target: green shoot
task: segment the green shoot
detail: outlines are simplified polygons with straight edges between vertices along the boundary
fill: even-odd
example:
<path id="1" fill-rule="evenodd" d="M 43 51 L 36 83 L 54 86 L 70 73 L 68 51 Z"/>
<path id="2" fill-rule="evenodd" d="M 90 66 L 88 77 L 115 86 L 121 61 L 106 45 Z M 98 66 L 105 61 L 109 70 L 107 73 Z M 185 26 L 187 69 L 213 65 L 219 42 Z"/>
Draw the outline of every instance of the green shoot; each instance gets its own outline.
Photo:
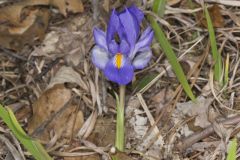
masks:
<path id="1" fill-rule="evenodd" d="M 120 90 L 120 93 L 119 98 L 117 94 L 115 94 L 116 98 L 117 106 L 117 113 L 116 136 L 115 144 L 116 148 L 120 151 L 124 151 L 125 145 L 124 147 L 125 142 L 124 135 L 125 131 L 124 124 L 124 107 L 125 103 L 124 105 L 125 99 L 125 86 L 119 86 Z"/>
<path id="2" fill-rule="evenodd" d="M 237 139 L 235 138 L 231 141 L 230 142 L 230 146 L 228 151 L 227 160 L 236 160 L 237 148 Z"/>
<path id="3" fill-rule="evenodd" d="M 173 50 L 171 45 L 167 39 L 162 29 L 154 18 L 150 16 L 148 16 L 148 20 L 149 20 L 153 29 L 155 33 L 155 36 L 160 45 L 164 52 L 175 73 L 185 92 L 192 101 L 195 101 L 196 99 L 193 93 L 185 75 L 181 66 L 177 59 L 176 55 Z M 155 0 L 154 3 L 155 4 L 156 4 L 160 3 L 159 0 Z M 154 12 L 156 13 L 156 9 L 154 9 L 155 6 L 153 6 Z M 158 5 L 158 7 L 162 7 L 164 6 L 160 6 Z"/>
<path id="4" fill-rule="evenodd" d="M 207 22 L 208 30 L 210 38 L 211 48 L 212 53 L 214 62 L 214 76 L 215 80 L 219 82 L 220 85 L 222 85 L 222 78 L 221 78 L 223 73 L 222 70 L 222 65 L 221 56 L 219 52 L 218 52 L 216 40 L 215 34 L 213 26 L 210 15 L 209 14 L 207 7 L 205 7 L 205 14 Z"/>
<path id="5" fill-rule="evenodd" d="M 153 4 L 153 9 L 152 7 L 153 12 L 158 14 L 159 17 L 163 17 L 165 11 L 166 1 L 167 0 L 155 0 Z"/>
<path id="6" fill-rule="evenodd" d="M 48 154 L 44 148 L 38 141 L 33 139 L 26 134 L 22 128 L 11 110 L 12 109 L 7 108 L 7 109 L 0 105 L 0 117 L 6 125 L 10 128 L 12 132 L 16 137 L 23 145 L 32 155 L 35 159 L 40 160 L 52 160 L 52 159 Z"/>

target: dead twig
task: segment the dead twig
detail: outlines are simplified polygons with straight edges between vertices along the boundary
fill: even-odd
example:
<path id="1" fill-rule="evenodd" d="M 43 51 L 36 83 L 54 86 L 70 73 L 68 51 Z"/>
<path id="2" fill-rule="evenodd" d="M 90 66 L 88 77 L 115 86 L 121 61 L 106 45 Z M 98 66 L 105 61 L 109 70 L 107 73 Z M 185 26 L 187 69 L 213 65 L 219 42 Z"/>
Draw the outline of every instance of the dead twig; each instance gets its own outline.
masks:
<path id="1" fill-rule="evenodd" d="M 181 140 L 177 145 L 177 149 L 182 152 L 193 144 L 199 141 L 200 140 L 205 138 L 209 136 L 214 133 L 214 129 L 213 124 L 209 126 L 202 131 L 195 133 L 192 135 Z M 218 121 L 218 123 L 222 123 L 224 125 L 235 125 L 239 123 L 240 121 L 240 115 L 238 115 L 233 117 L 227 118 L 224 120 Z"/>

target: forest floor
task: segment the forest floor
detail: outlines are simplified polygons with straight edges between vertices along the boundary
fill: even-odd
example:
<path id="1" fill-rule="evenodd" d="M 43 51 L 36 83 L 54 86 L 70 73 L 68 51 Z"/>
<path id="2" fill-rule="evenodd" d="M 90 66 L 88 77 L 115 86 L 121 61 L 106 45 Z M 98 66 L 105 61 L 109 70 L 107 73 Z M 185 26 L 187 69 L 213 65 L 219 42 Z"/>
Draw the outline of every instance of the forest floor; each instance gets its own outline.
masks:
<path id="1" fill-rule="evenodd" d="M 39 0 L 6 1 L 0 0 L 0 104 L 11 109 L 14 113 L 17 119 L 28 135 L 39 140 L 44 146 L 53 159 L 74 160 L 93 160 L 108 159 L 113 154 L 111 150 L 115 143 L 116 121 L 116 99 L 114 93 L 118 93 L 118 85 L 107 80 L 100 71 L 91 63 L 91 50 L 94 45 L 93 28 L 97 26 L 105 31 L 112 8 L 120 9 L 133 3 L 144 11 L 145 15 L 152 15 L 158 21 L 171 45 L 187 77 L 197 101 L 193 102 L 187 97 L 163 51 L 156 39 L 154 39 L 151 48 L 153 52 L 153 56 L 147 68 L 135 72 L 135 78 L 126 88 L 125 123 L 125 152 L 114 152 L 119 159 L 174 160 L 189 159 L 206 160 L 217 160 L 226 159 L 230 142 L 235 137 L 240 139 L 240 48 L 240 1 L 235 0 L 166 0 L 164 14 L 160 16 L 152 12 L 153 0 L 132 0 L 128 1 L 92 0 L 93 4 L 87 0 L 61 0 L 57 1 Z M 5 123 L 0 120 L 0 159 L 6 160 L 15 159 L 18 154 L 20 159 L 32 159 L 28 152 L 17 140 Z M 221 56 L 223 71 L 222 75 L 224 82 L 221 84 L 214 79 L 214 63 L 207 24 L 204 13 L 204 6 L 208 8 L 215 32 L 218 52 Z M 150 25 L 145 17 L 142 27 Z M 240 154 L 239 148 L 236 153 Z"/>

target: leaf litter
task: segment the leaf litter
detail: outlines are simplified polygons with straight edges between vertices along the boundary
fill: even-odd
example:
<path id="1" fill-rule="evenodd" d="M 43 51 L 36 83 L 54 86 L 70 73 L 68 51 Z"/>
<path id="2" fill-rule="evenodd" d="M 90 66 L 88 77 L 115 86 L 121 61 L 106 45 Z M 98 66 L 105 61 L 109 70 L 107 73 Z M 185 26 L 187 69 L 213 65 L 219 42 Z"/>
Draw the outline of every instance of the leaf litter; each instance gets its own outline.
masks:
<path id="1" fill-rule="evenodd" d="M 114 6 L 121 7 L 123 3 L 105 0 L 99 4 L 100 13 L 98 22 L 94 21 L 90 2 L 74 0 L 51 1 L 45 0 L 16 2 L 0 5 L 0 44 L 1 48 L 0 61 L 0 102 L 12 107 L 19 121 L 32 136 L 41 140 L 53 156 L 67 160 L 89 160 L 108 159 L 111 146 L 114 146 L 115 126 L 115 100 L 112 92 L 117 91 L 116 86 L 106 81 L 94 68 L 90 62 L 89 51 L 93 45 L 92 28 L 96 25 L 105 27 L 108 13 Z M 213 64 L 211 54 L 207 55 L 207 61 L 201 61 L 201 67 L 197 67 L 198 77 L 189 77 L 189 82 L 193 82 L 193 89 L 198 98 L 198 102 L 194 103 L 188 100 L 178 87 L 178 83 L 173 72 L 168 68 L 169 64 L 167 63 L 160 47 L 156 47 L 152 61 L 148 69 L 137 73 L 136 80 L 127 92 L 126 121 L 126 153 L 115 153 L 123 159 L 225 159 L 227 152 L 227 146 L 232 137 L 239 137 L 239 120 L 234 111 L 239 109 L 239 74 L 239 48 L 238 44 L 239 8 L 230 6 L 223 1 L 206 3 L 216 32 L 218 45 L 224 61 L 229 53 L 229 82 L 224 90 L 220 90 L 216 83 L 210 84 L 210 71 Z M 202 5 L 199 1 L 182 1 L 175 0 L 167 2 L 163 21 L 159 21 L 178 56 L 184 55 L 182 59 L 185 73 L 190 73 L 205 51 L 210 52 L 206 48 L 208 39 Z M 156 78 L 160 78 L 142 92 L 140 87 L 141 100 L 134 94 L 139 94 L 139 88 L 135 89 L 137 83 L 144 87 Z M 139 1 L 135 3 L 147 11 L 152 5 L 151 1 Z M 0 134 L 8 135 L 7 128 L 1 123 Z M 0 156 L 11 155 L 4 146 Z M 227 107 L 231 105 L 231 110 L 227 110 L 221 107 L 218 100 Z M 21 154 L 13 140 L 6 136 L 17 150 Z M 107 109 L 100 113 L 102 105 L 106 105 Z M 150 77 L 144 82 L 140 81 L 145 77 Z M 105 96 L 106 103 L 101 99 Z M 2 50 L 3 47 L 11 50 Z M 167 69 L 167 74 L 163 73 Z"/>

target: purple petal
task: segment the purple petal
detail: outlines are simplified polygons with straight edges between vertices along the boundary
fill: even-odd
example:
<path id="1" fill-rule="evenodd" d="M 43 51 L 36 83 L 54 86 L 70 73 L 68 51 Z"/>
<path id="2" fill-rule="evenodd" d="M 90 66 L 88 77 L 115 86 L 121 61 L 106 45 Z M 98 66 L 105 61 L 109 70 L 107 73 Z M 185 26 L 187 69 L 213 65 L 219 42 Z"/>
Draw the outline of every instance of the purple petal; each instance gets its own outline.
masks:
<path id="1" fill-rule="evenodd" d="M 127 42 L 127 41 L 123 40 L 125 39 L 122 39 L 120 45 L 120 53 L 125 54 L 123 55 L 127 55 L 129 53 L 130 49 L 130 47 L 128 43 Z"/>
<path id="2" fill-rule="evenodd" d="M 98 28 L 94 28 L 94 31 L 93 31 L 95 43 L 99 46 L 100 46 L 105 49 L 107 50 L 106 35 L 106 33 L 102 31 L 102 30 Z"/>
<path id="3" fill-rule="evenodd" d="M 152 53 L 150 48 L 145 48 L 145 49 L 138 53 L 137 55 L 133 60 L 132 64 L 134 67 L 134 69 L 142 69 L 146 67 L 152 56 Z"/>
<path id="4" fill-rule="evenodd" d="M 98 68 L 103 70 L 108 62 L 109 60 L 109 55 L 107 51 L 108 50 L 104 50 L 106 49 L 99 47 L 101 46 L 96 45 L 92 50 L 92 61 L 94 65 Z"/>
<path id="5" fill-rule="evenodd" d="M 136 53 L 141 50 L 145 48 L 150 46 L 154 36 L 154 32 L 152 31 L 151 27 L 148 27 L 142 34 L 140 38 L 136 44 L 134 50 L 130 53 L 129 57 L 131 58 L 129 59 L 133 59 Z"/>
<path id="6" fill-rule="evenodd" d="M 139 49 L 147 47 L 149 47 L 153 39 L 154 33 L 151 28 L 152 27 L 148 27 L 142 34 L 139 40 L 136 45 L 137 48 Z"/>
<path id="7" fill-rule="evenodd" d="M 129 12 L 133 15 L 135 16 L 138 21 L 139 25 L 141 23 L 144 17 L 144 15 L 142 11 L 134 5 L 132 5 L 132 6 L 128 8 Z"/>
<path id="8" fill-rule="evenodd" d="M 107 64 L 104 70 L 104 73 L 107 78 L 111 81 L 118 83 L 120 85 L 125 85 L 131 82 L 133 78 L 134 74 L 134 70 L 132 65 L 131 64 L 129 60 L 124 57 L 123 59 L 123 63 L 121 68 L 119 70 L 115 65 L 115 58 L 113 57 Z"/>
<path id="9" fill-rule="evenodd" d="M 107 38 L 107 43 L 110 43 L 114 38 L 114 36 L 117 32 L 119 28 L 119 18 L 115 10 L 115 8 L 112 12 L 108 25 L 107 32 L 107 36 L 106 40 Z"/>
<path id="10" fill-rule="evenodd" d="M 117 54 L 119 51 L 119 46 L 116 42 L 115 40 L 112 40 L 108 45 L 109 52 L 113 55 Z"/>
<path id="11" fill-rule="evenodd" d="M 138 23 L 138 20 L 127 10 L 129 9 L 125 9 L 124 12 L 120 13 L 119 16 L 120 21 L 122 25 L 127 39 L 130 44 L 130 46 L 134 46 L 135 44 L 139 33 L 140 27 Z"/>

